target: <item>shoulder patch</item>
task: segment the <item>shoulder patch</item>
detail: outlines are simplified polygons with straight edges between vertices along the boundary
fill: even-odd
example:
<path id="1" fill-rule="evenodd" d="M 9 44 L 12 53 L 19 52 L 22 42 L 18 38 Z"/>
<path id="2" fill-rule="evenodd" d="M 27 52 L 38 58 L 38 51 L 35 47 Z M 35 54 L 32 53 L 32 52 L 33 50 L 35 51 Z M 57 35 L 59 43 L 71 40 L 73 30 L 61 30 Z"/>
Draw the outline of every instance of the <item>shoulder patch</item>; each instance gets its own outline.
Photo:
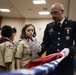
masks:
<path id="1" fill-rule="evenodd" d="M 9 45 L 7 46 L 9 49 L 13 49 L 14 48 L 13 45 Z"/>

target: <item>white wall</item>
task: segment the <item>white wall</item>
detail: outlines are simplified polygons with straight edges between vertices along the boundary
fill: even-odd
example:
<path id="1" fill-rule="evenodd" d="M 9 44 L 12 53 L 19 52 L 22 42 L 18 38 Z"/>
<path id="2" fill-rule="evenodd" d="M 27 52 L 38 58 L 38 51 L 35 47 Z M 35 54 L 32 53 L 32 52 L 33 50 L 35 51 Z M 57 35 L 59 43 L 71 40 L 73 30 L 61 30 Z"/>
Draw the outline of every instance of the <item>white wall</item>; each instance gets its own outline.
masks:
<path id="1" fill-rule="evenodd" d="M 2 23 L 3 24 L 0 26 L 7 25 L 15 26 L 17 29 L 17 34 L 15 38 L 15 41 L 18 41 L 20 38 L 21 30 L 24 24 L 25 20 L 26 19 L 21 19 L 9 18 L 3 18 Z"/>
<path id="2" fill-rule="evenodd" d="M 22 19 L 8 18 L 3 18 L 2 22 L 2 26 L 5 25 L 11 25 L 16 27 L 17 29 L 17 34 L 15 38 L 15 41 L 18 41 L 20 38 L 21 30 L 24 25 L 25 24 L 30 23 L 34 25 L 36 29 L 37 36 L 36 36 L 39 42 L 41 43 L 42 41 L 43 36 L 45 27 L 47 27 L 45 26 L 53 20 L 49 19 Z"/>

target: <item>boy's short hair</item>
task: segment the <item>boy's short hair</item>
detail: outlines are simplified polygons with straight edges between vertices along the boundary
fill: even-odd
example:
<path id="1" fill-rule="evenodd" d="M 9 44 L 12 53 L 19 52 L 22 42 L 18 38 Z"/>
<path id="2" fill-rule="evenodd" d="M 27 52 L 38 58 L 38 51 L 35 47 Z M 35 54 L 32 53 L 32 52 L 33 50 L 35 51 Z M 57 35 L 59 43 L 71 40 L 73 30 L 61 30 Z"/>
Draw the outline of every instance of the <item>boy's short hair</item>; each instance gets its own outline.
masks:
<path id="1" fill-rule="evenodd" d="M 13 31 L 12 27 L 8 25 L 4 25 L 1 29 L 1 36 L 3 37 L 7 37 L 8 38 L 12 36 Z"/>

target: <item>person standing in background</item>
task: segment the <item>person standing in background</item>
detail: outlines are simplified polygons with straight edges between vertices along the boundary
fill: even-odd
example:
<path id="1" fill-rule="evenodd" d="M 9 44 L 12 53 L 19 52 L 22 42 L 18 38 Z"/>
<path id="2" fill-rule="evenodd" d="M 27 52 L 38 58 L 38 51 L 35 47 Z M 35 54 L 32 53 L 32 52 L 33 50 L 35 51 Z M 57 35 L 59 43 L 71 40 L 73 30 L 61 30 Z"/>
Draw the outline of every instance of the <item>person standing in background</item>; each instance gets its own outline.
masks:
<path id="1" fill-rule="evenodd" d="M 0 39 L 1 37 L 1 27 L 0 29 Z"/>
<path id="2" fill-rule="evenodd" d="M 7 25 L 4 25 L 1 29 L 1 35 L 2 37 L 0 39 L 0 72 L 9 71 L 11 71 L 11 66 L 13 59 L 14 56 L 13 49 L 14 48 L 11 42 L 10 43 L 10 39 L 12 36 L 13 31 L 11 26 Z"/>
<path id="3" fill-rule="evenodd" d="M 14 43 L 14 37 L 16 36 L 17 32 L 17 31 L 16 27 L 14 27 L 12 26 L 13 31 L 12 38 L 11 36 L 10 41 Z"/>
<path id="4" fill-rule="evenodd" d="M 33 60 L 37 58 L 38 58 L 38 54 L 37 53 L 41 51 L 41 47 L 37 41 L 36 37 L 35 39 L 36 34 L 35 27 L 31 24 L 27 24 L 22 28 L 21 39 L 19 42 L 19 46 L 18 44 L 17 49 L 15 56 L 16 60 L 16 65 L 17 69 L 19 69 L 26 68 L 28 63 Z"/>
<path id="5" fill-rule="evenodd" d="M 12 43 L 14 48 L 13 49 L 14 55 L 15 55 L 17 48 L 17 44 L 15 40 L 14 42 L 14 39 L 17 33 L 17 31 L 16 27 L 12 26 L 11 26 L 13 30 L 12 37 L 10 39 L 11 44 Z M 16 66 L 15 61 L 15 56 L 13 60 L 11 67 L 12 65 L 12 70 L 15 70 Z"/>
<path id="6" fill-rule="evenodd" d="M 43 40 L 42 45 L 42 49 L 41 53 L 38 54 L 40 55 L 45 51 L 46 51 L 46 55 L 53 54 L 51 53 L 56 53 L 62 50 L 62 52 L 64 52 L 67 56 L 66 58 L 61 61 L 61 63 L 59 63 L 58 67 L 53 71 L 46 75 L 74 75 L 74 53 L 76 49 L 76 22 L 75 22 L 71 20 L 69 20 L 65 17 L 64 16 L 64 6 L 60 3 L 56 3 L 51 6 L 51 10 L 50 12 L 54 21 L 54 22 L 47 24 L 46 28 L 45 28 Z M 73 41 L 75 41 L 75 44 L 73 44 Z"/>

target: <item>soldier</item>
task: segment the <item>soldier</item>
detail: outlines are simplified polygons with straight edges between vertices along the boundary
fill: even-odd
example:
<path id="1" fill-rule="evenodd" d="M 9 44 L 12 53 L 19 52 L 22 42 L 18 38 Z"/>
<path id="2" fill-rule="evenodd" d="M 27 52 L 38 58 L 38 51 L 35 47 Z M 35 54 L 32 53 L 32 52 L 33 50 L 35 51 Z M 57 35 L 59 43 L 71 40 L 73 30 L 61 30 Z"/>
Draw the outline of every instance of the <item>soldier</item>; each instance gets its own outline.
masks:
<path id="1" fill-rule="evenodd" d="M 67 51 L 67 57 L 63 60 L 62 61 L 55 70 L 49 73 L 48 75 L 74 75 L 74 61 L 73 63 L 74 59 L 74 52 L 76 49 L 76 44 L 73 44 L 73 40 L 74 41 L 76 42 L 76 22 L 69 20 L 68 19 L 64 17 L 64 6 L 60 3 L 56 3 L 52 5 L 51 8 L 51 12 L 50 12 L 54 21 L 54 22 L 47 24 L 44 34 L 42 46 L 42 53 L 41 51 L 40 55 L 45 51 L 46 51 L 46 55 L 47 55 L 58 52 L 61 50 L 64 52 Z"/>
<path id="2" fill-rule="evenodd" d="M 2 37 L 0 39 L 0 72 L 9 71 L 11 70 L 11 66 L 13 58 L 13 54 L 14 56 L 13 51 L 13 46 L 9 39 L 11 38 L 13 32 L 12 27 L 8 25 L 4 25 L 1 30 L 1 35 Z"/>

